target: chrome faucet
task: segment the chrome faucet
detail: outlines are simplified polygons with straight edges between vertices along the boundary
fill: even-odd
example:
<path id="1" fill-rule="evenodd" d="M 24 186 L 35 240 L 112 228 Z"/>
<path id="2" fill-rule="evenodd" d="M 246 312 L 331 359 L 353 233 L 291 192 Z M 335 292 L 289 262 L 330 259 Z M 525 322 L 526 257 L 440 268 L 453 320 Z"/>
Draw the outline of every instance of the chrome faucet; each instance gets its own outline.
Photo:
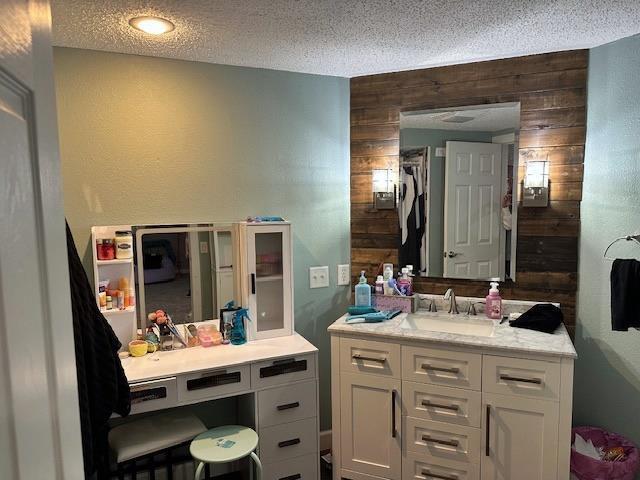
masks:
<path id="1" fill-rule="evenodd" d="M 483 305 L 486 303 L 481 301 L 477 301 L 475 302 L 471 301 L 467 309 L 467 315 L 472 316 L 473 316 L 477 315 L 477 311 L 475 307 L 477 305 Z"/>
<path id="2" fill-rule="evenodd" d="M 449 288 L 445 293 L 444 296 L 444 300 L 449 300 L 449 306 L 448 313 L 451 314 L 459 314 L 459 313 L 456 301 L 455 293 L 453 289 Z"/>

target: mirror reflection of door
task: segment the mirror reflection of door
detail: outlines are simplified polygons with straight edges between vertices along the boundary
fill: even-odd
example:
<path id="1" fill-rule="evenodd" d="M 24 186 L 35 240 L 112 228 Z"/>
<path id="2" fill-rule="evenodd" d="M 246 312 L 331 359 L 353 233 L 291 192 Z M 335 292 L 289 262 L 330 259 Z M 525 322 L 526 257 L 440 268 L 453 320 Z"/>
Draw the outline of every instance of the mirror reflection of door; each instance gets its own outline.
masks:
<path id="1" fill-rule="evenodd" d="M 501 194 L 503 178 L 502 148 L 499 143 L 453 142 L 446 142 L 444 250 L 444 276 L 450 278 L 484 279 L 503 276 L 504 249 L 501 253 L 500 221 L 501 209 Z"/>
<path id="2" fill-rule="evenodd" d="M 450 278 L 515 280 L 516 265 L 518 162 L 517 156 L 520 118 L 520 103 L 503 103 L 404 112 L 400 116 L 400 194 L 398 211 L 401 240 L 399 251 L 400 267 L 410 264 L 421 276 Z"/>

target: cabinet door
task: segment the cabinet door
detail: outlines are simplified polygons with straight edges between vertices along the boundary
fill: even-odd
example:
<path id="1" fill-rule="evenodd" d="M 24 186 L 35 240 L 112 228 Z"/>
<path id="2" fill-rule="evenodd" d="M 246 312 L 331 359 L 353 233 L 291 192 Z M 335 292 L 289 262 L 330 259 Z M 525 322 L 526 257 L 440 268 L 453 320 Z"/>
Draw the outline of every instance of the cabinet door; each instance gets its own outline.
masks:
<path id="1" fill-rule="evenodd" d="M 290 335 L 292 331 L 292 286 L 290 225 L 249 225 L 247 229 L 247 257 L 249 290 L 250 328 L 252 339 L 262 339 Z"/>
<path id="2" fill-rule="evenodd" d="M 350 374 L 342 372 L 340 387 L 341 400 L 341 466 L 348 470 L 389 479 L 399 479 L 401 475 L 401 417 L 399 392 L 401 387 L 401 381 L 392 378 L 362 374 Z"/>
<path id="3" fill-rule="evenodd" d="M 550 401 L 495 394 L 483 394 L 483 426 L 484 430 L 482 450 L 482 480 L 553 480 L 557 478 L 558 423 L 559 405 Z"/>

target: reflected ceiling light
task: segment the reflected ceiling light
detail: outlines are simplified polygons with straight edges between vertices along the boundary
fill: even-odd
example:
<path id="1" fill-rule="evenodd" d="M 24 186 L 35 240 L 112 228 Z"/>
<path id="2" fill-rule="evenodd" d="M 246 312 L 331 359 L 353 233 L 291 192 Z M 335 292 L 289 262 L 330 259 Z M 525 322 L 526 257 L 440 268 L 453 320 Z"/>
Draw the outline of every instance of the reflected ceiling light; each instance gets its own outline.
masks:
<path id="1" fill-rule="evenodd" d="M 174 30 L 175 26 L 172 22 L 163 18 L 150 16 L 141 16 L 132 18 L 129 21 L 130 26 L 136 29 L 152 35 L 160 35 Z"/>

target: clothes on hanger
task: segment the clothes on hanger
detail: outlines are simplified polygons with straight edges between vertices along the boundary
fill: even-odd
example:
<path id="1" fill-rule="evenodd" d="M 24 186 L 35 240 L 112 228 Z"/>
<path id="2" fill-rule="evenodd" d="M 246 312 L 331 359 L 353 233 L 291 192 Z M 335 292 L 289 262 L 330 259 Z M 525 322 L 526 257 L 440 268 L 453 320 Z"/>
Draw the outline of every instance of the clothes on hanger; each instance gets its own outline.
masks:
<path id="1" fill-rule="evenodd" d="M 400 201 L 398 207 L 401 235 L 401 243 L 399 251 L 399 257 L 400 265 L 414 265 L 414 271 L 421 271 L 424 267 L 422 260 L 421 249 L 425 241 L 426 227 L 425 198 L 424 183 L 425 174 L 423 166 L 413 164 L 401 166 L 401 178 Z"/>
<path id="2" fill-rule="evenodd" d="M 118 355 L 121 345 L 113 330 L 99 310 L 89 281 L 80 259 L 70 230 L 67 223 L 66 234 L 71 296 L 72 317 L 74 336 L 81 429 L 85 474 L 88 479 L 96 470 L 104 470 L 108 465 L 108 421 L 114 412 L 125 417 L 130 411 L 130 389 Z"/>

